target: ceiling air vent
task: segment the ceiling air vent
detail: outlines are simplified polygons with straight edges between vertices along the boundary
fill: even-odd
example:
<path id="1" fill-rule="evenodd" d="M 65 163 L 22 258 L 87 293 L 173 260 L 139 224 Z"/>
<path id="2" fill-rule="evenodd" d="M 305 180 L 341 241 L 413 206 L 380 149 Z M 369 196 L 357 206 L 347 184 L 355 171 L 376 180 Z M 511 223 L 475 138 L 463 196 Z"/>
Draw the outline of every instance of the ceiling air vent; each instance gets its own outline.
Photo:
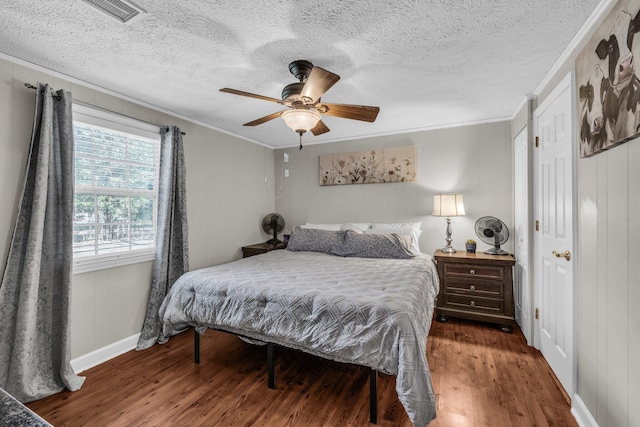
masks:
<path id="1" fill-rule="evenodd" d="M 86 3 L 96 8 L 111 17 L 123 23 L 125 23 L 144 12 L 141 8 L 135 6 L 130 2 L 126 2 L 122 0 L 82 0 Z"/>

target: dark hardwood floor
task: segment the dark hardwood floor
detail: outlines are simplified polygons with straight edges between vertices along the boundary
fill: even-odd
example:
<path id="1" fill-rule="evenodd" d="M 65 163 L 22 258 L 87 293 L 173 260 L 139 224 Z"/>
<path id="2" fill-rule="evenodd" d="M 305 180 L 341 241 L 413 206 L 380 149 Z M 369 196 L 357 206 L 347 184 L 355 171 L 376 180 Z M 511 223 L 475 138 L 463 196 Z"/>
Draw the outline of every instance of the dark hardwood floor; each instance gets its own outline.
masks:
<path id="1" fill-rule="evenodd" d="M 87 378 L 81 390 L 73 393 L 66 391 L 27 405 L 55 426 L 369 426 L 368 369 L 329 361 L 291 350 L 276 348 L 276 390 L 267 389 L 266 348 L 248 344 L 229 334 L 210 330 L 201 339 L 201 365 L 194 365 L 192 355 L 192 332 L 185 333 L 171 339 L 169 343 L 141 352 L 132 351 L 83 373 Z M 539 352 L 527 346 L 519 329 L 508 335 L 493 326 L 451 319 L 448 323 L 433 322 L 428 342 L 428 358 L 437 399 L 437 418 L 428 427 L 578 426 L 570 412 L 570 401 L 557 385 L 556 379 Z M 395 377 L 380 374 L 378 384 L 379 426 L 412 426 L 395 392 Z"/>

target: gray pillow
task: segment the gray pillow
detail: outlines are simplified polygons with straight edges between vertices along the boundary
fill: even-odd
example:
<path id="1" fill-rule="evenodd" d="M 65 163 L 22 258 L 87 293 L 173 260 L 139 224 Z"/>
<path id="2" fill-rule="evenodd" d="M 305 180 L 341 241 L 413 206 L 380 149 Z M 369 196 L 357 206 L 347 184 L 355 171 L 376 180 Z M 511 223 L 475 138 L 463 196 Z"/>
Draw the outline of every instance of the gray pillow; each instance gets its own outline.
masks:
<path id="1" fill-rule="evenodd" d="M 335 246 L 341 246 L 343 243 L 343 236 L 340 232 L 336 231 L 316 229 L 310 229 L 295 227 L 289 238 L 287 249 L 293 251 L 308 251 L 332 254 L 332 248 Z"/>
<path id="2" fill-rule="evenodd" d="M 344 235 L 344 240 L 342 244 L 333 247 L 333 254 L 348 257 L 409 259 L 414 257 L 410 249 L 411 239 L 410 235 L 396 234 L 363 234 L 350 230 L 340 232 Z"/>

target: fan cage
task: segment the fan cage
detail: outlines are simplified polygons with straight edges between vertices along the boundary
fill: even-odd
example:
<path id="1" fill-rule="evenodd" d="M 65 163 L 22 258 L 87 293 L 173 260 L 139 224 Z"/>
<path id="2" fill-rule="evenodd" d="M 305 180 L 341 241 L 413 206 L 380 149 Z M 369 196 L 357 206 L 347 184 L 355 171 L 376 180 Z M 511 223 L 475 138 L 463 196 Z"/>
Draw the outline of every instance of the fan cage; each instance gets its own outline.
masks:
<path id="1" fill-rule="evenodd" d="M 495 217 L 487 216 L 488 217 L 483 217 L 477 220 L 475 226 L 474 226 L 476 233 L 480 240 L 487 244 L 494 246 L 484 252 L 487 254 L 492 255 L 508 255 L 507 251 L 501 249 L 501 245 L 507 242 L 510 236 L 509 230 L 506 224 L 501 220 Z M 483 232 L 486 230 L 491 230 L 494 235 L 498 233 L 502 237 L 498 240 L 492 236 L 488 236 Z M 494 222 L 500 224 L 500 230 L 496 230 L 488 224 Z"/>
<path id="2" fill-rule="evenodd" d="M 283 231 L 285 226 L 285 222 L 284 218 L 280 215 L 276 213 L 272 213 L 265 216 L 262 221 L 262 227 L 264 232 L 268 234 L 273 233 L 272 238 L 265 243 L 274 244 L 283 243 L 277 238 L 277 234 Z"/>

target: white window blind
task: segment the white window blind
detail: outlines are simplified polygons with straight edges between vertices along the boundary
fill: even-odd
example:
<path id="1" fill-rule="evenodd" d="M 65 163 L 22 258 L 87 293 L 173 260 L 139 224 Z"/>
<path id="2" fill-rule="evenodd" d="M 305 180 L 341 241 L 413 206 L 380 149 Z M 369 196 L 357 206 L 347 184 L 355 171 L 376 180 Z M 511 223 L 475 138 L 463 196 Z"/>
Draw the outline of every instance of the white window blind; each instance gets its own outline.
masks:
<path id="1" fill-rule="evenodd" d="M 73 247 L 75 273 L 105 268 L 153 259 L 156 237 L 156 216 L 160 138 L 159 128 L 130 118 L 74 104 L 75 181 Z"/>

